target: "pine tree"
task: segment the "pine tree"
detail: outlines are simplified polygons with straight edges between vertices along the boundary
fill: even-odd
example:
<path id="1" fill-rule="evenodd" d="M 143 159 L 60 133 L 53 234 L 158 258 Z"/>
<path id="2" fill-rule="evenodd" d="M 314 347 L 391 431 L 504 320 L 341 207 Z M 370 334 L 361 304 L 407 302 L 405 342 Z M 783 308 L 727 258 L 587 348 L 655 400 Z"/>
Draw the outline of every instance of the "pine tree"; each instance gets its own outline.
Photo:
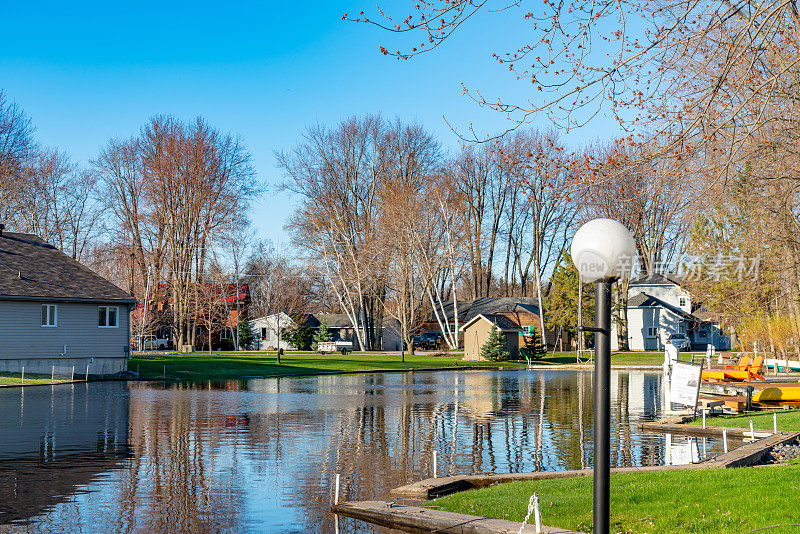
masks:
<path id="1" fill-rule="evenodd" d="M 548 303 L 546 319 L 546 327 L 556 333 L 560 326 L 566 332 L 573 336 L 577 336 L 578 314 L 578 287 L 579 281 L 578 272 L 565 248 L 563 249 L 559 263 L 551 276 L 551 286 L 548 293 Z M 593 325 L 594 295 L 594 290 L 591 284 L 584 284 L 584 292 L 582 302 L 582 325 Z M 591 334 L 586 334 L 586 340 L 591 339 Z"/>
<path id="2" fill-rule="evenodd" d="M 494 361 L 503 361 L 508 360 L 509 354 L 505 347 L 501 334 L 496 324 L 493 324 L 488 340 L 481 348 L 481 355 L 483 359 Z"/>
<path id="3" fill-rule="evenodd" d="M 547 354 L 543 344 L 539 330 L 533 327 L 530 335 L 525 337 L 525 349 L 532 360 L 541 359 Z"/>
<path id="4" fill-rule="evenodd" d="M 250 327 L 249 323 L 246 319 L 242 318 L 239 323 L 239 346 L 240 350 L 245 350 L 250 349 L 255 340 L 254 334 Z"/>
<path id="5" fill-rule="evenodd" d="M 284 337 L 293 346 L 300 350 L 307 350 L 312 341 L 313 333 L 306 321 L 304 316 L 298 316 L 293 319 L 296 325 L 296 326 L 287 330 Z"/>
<path id="6" fill-rule="evenodd" d="M 332 341 L 332 336 L 329 329 L 325 318 L 323 317 L 322 321 L 319 327 L 315 333 L 313 339 L 312 350 L 317 351 L 320 343 Z"/>

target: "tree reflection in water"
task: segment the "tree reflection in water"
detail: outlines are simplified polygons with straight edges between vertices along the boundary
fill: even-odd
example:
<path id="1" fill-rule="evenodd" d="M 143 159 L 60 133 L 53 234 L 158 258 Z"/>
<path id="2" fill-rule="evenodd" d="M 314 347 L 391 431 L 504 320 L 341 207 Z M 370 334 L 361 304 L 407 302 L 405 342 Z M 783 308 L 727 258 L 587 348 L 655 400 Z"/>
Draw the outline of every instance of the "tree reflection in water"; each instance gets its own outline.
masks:
<path id="1" fill-rule="evenodd" d="M 328 513 L 336 473 L 342 474 L 342 499 L 386 499 L 390 488 L 431 476 L 432 451 L 438 452 L 440 474 L 580 469 L 592 465 L 592 373 L 568 371 L 454 371 L 268 379 L 196 384 L 131 383 L 112 396 L 103 384 L 88 384 L 84 402 L 100 414 L 113 403 L 124 402 L 126 451 L 107 462 L 93 463 L 88 476 L 66 467 L 64 474 L 74 473 L 76 484 L 59 487 L 60 499 L 49 495 L 42 505 L 6 517 L 30 521 L 32 530 L 67 531 L 100 529 L 113 532 L 230 532 L 234 531 L 333 532 L 334 518 Z M 643 372 L 613 373 L 613 462 L 619 466 L 660 464 L 665 458 L 665 436 L 637 432 L 638 422 L 657 418 L 662 406 L 660 374 Z M 13 416 L 21 410 L 4 410 L 3 423 L 20 428 L 38 440 L 56 433 L 54 442 L 70 441 L 72 407 L 53 417 L 44 405 L 64 405 L 67 397 L 54 387 L 48 399 L 40 399 L 42 417 Z M 70 453 L 51 447 L 53 457 L 90 458 L 89 445 L 76 442 Z M 339 532 L 370 532 L 370 526 L 341 519 Z M 47 473 L 45 460 L 32 460 L 24 469 Z M 10 479 L 11 468 L 0 469 L 0 484 Z M 708 442 L 707 454 L 715 454 L 720 447 Z M 97 431 L 84 425 L 80 433 Z"/>

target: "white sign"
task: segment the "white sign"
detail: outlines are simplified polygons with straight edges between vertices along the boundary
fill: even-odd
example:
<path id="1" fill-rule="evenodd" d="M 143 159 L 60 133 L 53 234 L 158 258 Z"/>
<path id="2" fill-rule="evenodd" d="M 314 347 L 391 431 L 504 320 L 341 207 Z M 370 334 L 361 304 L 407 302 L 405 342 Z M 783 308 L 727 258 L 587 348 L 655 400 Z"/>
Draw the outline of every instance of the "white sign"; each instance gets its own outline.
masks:
<path id="1" fill-rule="evenodd" d="M 691 407 L 696 407 L 699 391 L 702 366 L 680 361 L 673 361 L 670 380 L 670 402 L 676 403 Z"/>

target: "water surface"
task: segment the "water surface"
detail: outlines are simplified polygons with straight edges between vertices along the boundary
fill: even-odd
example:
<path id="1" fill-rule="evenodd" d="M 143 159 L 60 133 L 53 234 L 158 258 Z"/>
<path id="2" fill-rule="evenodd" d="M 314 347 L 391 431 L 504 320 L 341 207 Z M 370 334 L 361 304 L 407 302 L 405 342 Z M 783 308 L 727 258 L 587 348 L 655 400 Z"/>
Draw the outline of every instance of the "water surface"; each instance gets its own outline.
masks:
<path id="1" fill-rule="evenodd" d="M 342 474 L 342 499 L 388 499 L 391 488 L 431 476 L 433 450 L 438 451 L 438 474 L 559 470 L 592 466 L 592 373 L 576 371 L 451 371 L 263 379 L 217 383 L 110 382 L 0 389 L 0 526 L 0 531 L 93 532 L 334 532 L 334 518 L 329 512 L 335 474 Z M 692 462 L 721 452 L 720 442 L 640 432 L 636 425 L 659 417 L 663 409 L 661 373 L 612 372 L 612 462 L 616 467 Z M 374 532 L 367 524 L 343 519 L 339 524 L 340 532 Z"/>

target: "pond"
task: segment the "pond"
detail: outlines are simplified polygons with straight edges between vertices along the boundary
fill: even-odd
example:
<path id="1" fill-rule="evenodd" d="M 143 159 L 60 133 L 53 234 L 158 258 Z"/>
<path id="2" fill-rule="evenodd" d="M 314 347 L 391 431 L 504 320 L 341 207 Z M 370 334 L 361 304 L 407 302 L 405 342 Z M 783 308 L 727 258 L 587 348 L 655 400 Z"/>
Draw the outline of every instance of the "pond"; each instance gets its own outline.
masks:
<path id="1" fill-rule="evenodd" d="M 342 499 L 389 499 L 389 489 L 431 476 L 433 450 L 438 452 L 438 474 L 576 469 L 592 466 L 592 373 L 576 371 L 450 371 L 262 379 L 216 383 L 106 382 L 0 389 L 0 531 L 57 532 L 334 532 L 334 517 L 328 512 L 336 473 L 342 474 Z M 657 419 L 664 408 L 660 372 L 612 372 L 612 462 L 617 467 L 689 462 L 722 452 L 720 442 L 637 431 L 639 422 Z M 341 520 L 340 532 L 378 532 L 365 523 Z"/>

